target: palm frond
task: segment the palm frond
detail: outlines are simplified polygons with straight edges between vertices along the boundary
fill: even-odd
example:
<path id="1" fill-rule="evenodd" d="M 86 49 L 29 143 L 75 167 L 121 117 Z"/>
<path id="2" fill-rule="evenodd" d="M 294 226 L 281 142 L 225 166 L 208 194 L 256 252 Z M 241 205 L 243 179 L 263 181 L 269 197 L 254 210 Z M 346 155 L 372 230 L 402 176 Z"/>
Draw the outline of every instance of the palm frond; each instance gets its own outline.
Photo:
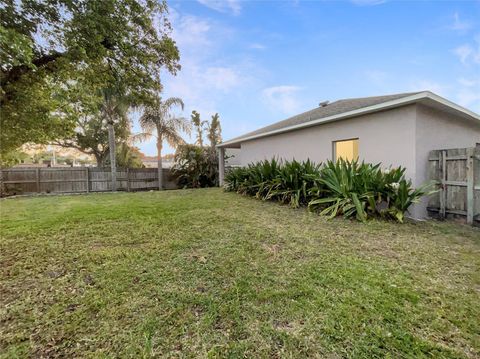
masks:
<path id="1" fill-rule="evenodd" d="M 183 111 L 184 103 L 179 97 L 172 97 L 162 101 L 162 99 L 158 99 L 158 103 L 154 106 L 146 107 L 139 120 L 140 125 L 145 133 L 152 135 L 155 131 L 157 134 L 157 138 L 165 139 L 170 146 L 175 147 L 185 143 L 180 134 L 182 132 L 189 134 L 191 129 L 190 121 L 185 118 L 186 117 L 176 115 L 171 112 L 174 106 L 179 106 Z"/>
<path id="2" fill-rule="evenodd" d="M 139 142 L 143 142 L 148 140 L 152 137 L 156 137 L 153 133 L 145 132 L 139 132 L 141 133 L 132 134 L 129 139 L 131 143 Z"/>
<path id="3" fill-rule="evenodd" d="M 186 143 L 185 142 L 183 138 L 175 130 L 170 129 L 166 130 L 162 133 L 163 137 L 170 146 L 174 148 L 178 146 L 178 145 L 182 145 Z"/>
<path id="4" fill-rule="evenodd" d="M 175 106 L 179 106 L 183 112 L 184 108 L 184 104 L 183 100 L 177 97 L 171 97 L 161 102 L 161 106 L 167 111 L 164 112 L 168 112 L 172 110 L 170 109 Z"/>

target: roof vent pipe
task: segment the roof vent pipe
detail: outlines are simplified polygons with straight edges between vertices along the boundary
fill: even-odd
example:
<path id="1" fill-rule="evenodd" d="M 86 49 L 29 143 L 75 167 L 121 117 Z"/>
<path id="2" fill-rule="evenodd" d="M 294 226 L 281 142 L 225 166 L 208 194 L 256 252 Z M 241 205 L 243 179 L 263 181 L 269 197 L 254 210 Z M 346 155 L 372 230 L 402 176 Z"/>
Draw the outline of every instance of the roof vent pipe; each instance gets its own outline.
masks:
<path id="1" fill-rule="evenodd" d="M 324 101 L 319 103 L 319 107 L 326 107 L 329 103 L 329 101 Z"/>

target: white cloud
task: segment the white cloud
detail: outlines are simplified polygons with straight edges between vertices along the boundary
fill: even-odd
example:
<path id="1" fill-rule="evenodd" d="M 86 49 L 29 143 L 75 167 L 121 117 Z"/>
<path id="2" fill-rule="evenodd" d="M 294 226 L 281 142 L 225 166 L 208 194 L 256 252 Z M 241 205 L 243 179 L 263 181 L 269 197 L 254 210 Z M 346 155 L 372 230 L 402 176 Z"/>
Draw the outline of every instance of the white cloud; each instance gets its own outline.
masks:
<path id="1" fill-rule="evenodd" d="M 241 85 L 243 81 L 240 74 L 236 70 L 232 68 L 226 67 L 208 67 L 203 75 L 204 81 L 205 79 L 204 85 L 226 92 L 232 89 Z"/>
<path id="2" fill-rule="evenodd" d="M 173 35 L 172 35 L 180 49 L 203 48 L 212 44 L 209 34 L 212 26 L 208 20 L 189 15 L 181 16 L 180 17 L 176 11 L 172 17 L 173 29 Z"/>
<path id="3" fill-rule="evenodd" d="M 165 91 L 170 96 L 178 96 L 182 98 L 186 104 L 187 113 L 195 108 L 198 112 L 215 113 L 218 109 L 218 104 L 225 96 L 230 94 L 246 84 L 249 80 L 248 76 L 243 75 L 243 69 L 237 64 L 232 64 L 229 66 L 209 66 L 203 61 L 196 61 L 194 58 L 184 59 L 182 66 L 182 70 L 173 78 L 168 78 L 165 82 Z"/>
<path id="4" fill-rule="evenodd" d="M 235 15 L 239 15 L 241 12 L 241 6 L 240 1 L 236 0 L 197 0 L 198 2 L 207 7 L 216 11 L 224 13 L 231 13 Z"/>
<path id="5" fill-rule="evenodd" d="M 469 44 L 464 44 L 454 49 L 453 52 L 460 60 L 464 65 L 471 63 L 474 64 L 480 64 L 480 33 L 474 39 L 475 45 Z"/>
<path id="6" fill-rule="evenodd" d="M 168 76 L 167 84 L 169 92 L 176 90 L 182 93 L 174 96 L 184 96 L 191 99 L 208 96 L 214 90 L 219 90 L 226 92 L 234 88 L 242 83 L 242 77 L 237 63 L 230 62 L 226 64 L 222 64 L 222 58 L 217 54 L 222 44 L 231 32 L 230 29 L 222 25 L 211 20 L 191 15 L 181 15 L 177 13 L 172 21 L 173 29 L 173 36 L 176 40 L 180 51 L 182 69 L 175 78 Z"/>
<path id="7" fill-rule="evenodd" d="M 180 51 L 180 63 L 182 67 L 175 77 L 166 72 L 162 72 L 162 82 L 164 86 L 163 97 L 169 97 L 174 96 L 182 98 L 185 104 L 184 116 L 189 118 L 192 110 L 197 110 L 205 120 L 218 111 L 221 117 L 223 131 L 227 132 L 231 123 L 222 117 L 221 106 L 223 102 L 239 97 L 241 93 L 252 87 L 258 77 L 261 72 L 258 66 L 244 58 L 232 58 L 223 51 L 225 44 L 234 41 L 236 34 L 234 30 L 222 23 L 208 18 L 183 13 L 171 8 L 171 19 L 173 30 L 172 36 L 176 41 Z M 147 154 L 154 154 L 156 150 L 154 140 L 140 144 L 140 148 Z M 172 148 L 164 144 L 165 153 L 173 152 Z M 189 142 L 194 138 L 185 137 Z"/>
<path id="8" fill-rule="evenodd" d="M 287 85 L 280 85 L 282 86 L 277 86 L 266 88 L 262 90 L 262 97 L 265 103 L 271 108 L 275 111 L 281 110 L 280 111 L 286 114 L 293 114 L 299 112 L 300 102 L 297 96 L 298 92 L 301 88 L 297 86 Z"/>
<path id="9" fill-rule="evenodd" d="M 469 30 L 474 26 L 471 22 L 465 20 L 461 20 L 458 12 L 455 12 L 453 16 L 453 22 L 451 26 L 450 25 L 450 29 L 457 31 L 463 32 Z"/>

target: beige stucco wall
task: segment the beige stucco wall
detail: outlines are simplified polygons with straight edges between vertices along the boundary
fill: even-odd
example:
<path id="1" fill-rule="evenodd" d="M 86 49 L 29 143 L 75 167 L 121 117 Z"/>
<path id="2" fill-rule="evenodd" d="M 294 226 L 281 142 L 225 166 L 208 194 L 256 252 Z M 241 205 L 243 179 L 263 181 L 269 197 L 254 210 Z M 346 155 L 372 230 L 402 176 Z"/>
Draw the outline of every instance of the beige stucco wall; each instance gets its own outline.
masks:
<path id="1" fill-rule="evenodd" d="M 240 166 L 241 162 L 240 157 L 241 153 L 240 149 L 231 148 L 227 148 L 225 151 L 226 160 L 225 161 L 225 166 Z"/>
<path id="2" fill-rule="evenodd" d="M 406 175 L 417 186 L 427 181 L 428 169 L 428 155 L 430 151 L 435 149 L 454 148 L 474 146 L 476 142 L 480 142 L 480 124 L 465 120 L 456 116 L 421 105 L 414 104 L 398 108 L 345 120 L 325 124 L 281 134 L 248 141 L 242 143 L 239 158 L 242 165 L 274 157 L 285 159 L 305 160 L 309 158 L 319 164 L 333 157 L 333 141 L 355 138 L 359 138 L 359 159 L 372 163 L 382 163 L 383 167 L 396 166 L 406 167 Z M 410 208 L 410 214 L 416 218 L 423 218 L 427 215 L 425 202 Z"/>
<path id="3" fill-rule="evenodd" d="M 359 154 L 360 160 L 373 163 L 382 163 L 384 167 L 392 166 L 403 166 L 408 168 L 409 176 L 413 176 L 415 169 L 415 123 L 416 113 L 415 104 L 391 110 L 365 115 L 350 119 L 334 122 L 268 137 L 242 142 L 240 158 L 242 165 L 273 157 L 302 160 L 309 158 L 317 163 L 332 159 L 333 153 L 333 141 L 355 138 L 359 138 Z"/>
<path id="4" fill-rule="evenodd" d="M 474 147 L 476 143 L 480 143 L 480 122 L 476 122 L 462 118 L 446 112 L 437 110 L 423 105 L 417 105 L 416 136 L 416 165 L 414 181 L 415 185 L 419 186 L 429 180 L 428 175 L 428 158 L 430 150 L 452 149 L 457 148 Z M 423 217 L 426 213 L 427 199 L 424 199 L 421 204 L 417 205 L 413 210 L 413 217 Z"/>

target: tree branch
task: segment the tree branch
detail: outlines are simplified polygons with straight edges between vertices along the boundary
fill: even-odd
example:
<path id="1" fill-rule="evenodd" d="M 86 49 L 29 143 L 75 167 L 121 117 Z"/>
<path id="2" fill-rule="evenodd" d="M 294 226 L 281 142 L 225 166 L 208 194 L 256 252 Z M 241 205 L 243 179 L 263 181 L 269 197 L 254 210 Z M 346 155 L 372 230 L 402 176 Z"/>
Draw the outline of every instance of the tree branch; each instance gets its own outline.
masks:
<path id="1" fill-rule="evenodd" d="M 66 55 L 65 53 L 55 52 L 51 52 L 53 53 L 43 55 L 33 60 L 32 63 L 35 67 L 25 65 L 21 65 L 15 66 L 8 70 L 2 70 L 2 75 L 0 79 L 0 84 L 2 87 L 7 84 L 14 82 L 20 79 L 20 77 L 36 68 L 41 68 L 45 67 L 59 58 Z"/>

